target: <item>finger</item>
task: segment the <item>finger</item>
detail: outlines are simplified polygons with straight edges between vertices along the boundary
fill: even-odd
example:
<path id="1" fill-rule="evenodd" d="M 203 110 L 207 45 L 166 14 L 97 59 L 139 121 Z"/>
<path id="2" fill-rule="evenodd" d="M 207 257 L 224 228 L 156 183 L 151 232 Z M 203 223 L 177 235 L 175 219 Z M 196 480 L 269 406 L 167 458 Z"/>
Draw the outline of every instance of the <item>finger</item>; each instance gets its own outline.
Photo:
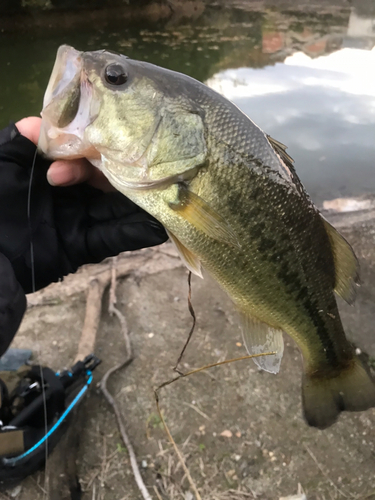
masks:
<path id="1" fill-rule="evenodd" d="M 84 182 L 90 178 L 91 174 L 90 166 L 86 160 L 82 159 L 76 159 L 78 160 L 65 161 L 59 160 L 51 164 L 47 173 L 47 178 L 50 184 L 54 186 L 67 186 Z"/>
<path id="2" fill-rule="evenodd" d="M 16 126 L 21 135 L 25 136 L 27 138 L 31 141 L 36 145 L 37 145 L 39 137 L 41 124 L 41 117 L 30 117 L 24 118 L 17 122 Z"/>
<path id="3" fill-rule="evenodd" d="M 53 186 L 69 186 L 85 182 L 95 187 L 104 191 L 114 191 L 115 189 L 111 186 L 109 182 L 102 173 L 85 159 L 77 159 L 68 161 L 60 160 L 51 164 L 47 173 L 48 182 Z"/>
<path id="4" fill-rule="evenodd" d="M 166 241 L 168 237 L 163 227 L 154 218 L 143 212 L 138 213 L 134 213 L 129 216 L 122 219 L 114 220 L 110 223 L 100 223 L 93 226 L 88 229 L 86 237 L 87 247 L 89 250 L 89 255 L 97 261 L 100 261 L 109 256 L 117 255 L 121 252 L 126 251 L 131 251 L 158 245 Z"/>
<path id="5" fill-rule="evenodd" d="M 100 196 L 93 196 L 87 209 L 87 212 L 95 223 L 104 222 L 110 222 L 118 220 L 133 214 L 143 212 L 146 216 L 146 213 L 139 207 L 129 199 L 117 191 L 116 192 L 106 193 Z M 146 218 L 152 216 L 147 216 Z"/>
<path id="6" fill-rule="evenodd" d="M 103 173 L 98 169 L 94 167 L 93 168 L 92 173 L 90 179 L 88 180 L 88 184 L 92 186 L 105 192 L 117 192 L 117 191 L 110 183 Z"/>

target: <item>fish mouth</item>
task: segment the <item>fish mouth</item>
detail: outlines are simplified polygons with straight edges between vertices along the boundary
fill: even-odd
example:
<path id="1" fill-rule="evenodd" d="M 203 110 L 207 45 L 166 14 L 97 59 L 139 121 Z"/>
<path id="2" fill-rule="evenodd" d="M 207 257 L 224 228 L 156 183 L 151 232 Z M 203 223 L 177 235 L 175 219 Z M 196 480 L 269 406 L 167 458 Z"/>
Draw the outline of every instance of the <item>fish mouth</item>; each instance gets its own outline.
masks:
<path id="1" fill-rule="evenodd" d="M 63 44 L 58 50 L 55 63 L 52 72 L 45 94 L 43 104 L 41 129 L 38 144 L 38 150 L 49 158 L 56 159 L 70 159 L 83 157 L 92 158 L 100 158 L 100 154 L 84 138 L 85 129 L 95 120 L 99 111 L 99 100 L 95 99 L 93 87 L 84 68 L 83 59 L 83 53 L 76 50 L 72 47 Z"/>

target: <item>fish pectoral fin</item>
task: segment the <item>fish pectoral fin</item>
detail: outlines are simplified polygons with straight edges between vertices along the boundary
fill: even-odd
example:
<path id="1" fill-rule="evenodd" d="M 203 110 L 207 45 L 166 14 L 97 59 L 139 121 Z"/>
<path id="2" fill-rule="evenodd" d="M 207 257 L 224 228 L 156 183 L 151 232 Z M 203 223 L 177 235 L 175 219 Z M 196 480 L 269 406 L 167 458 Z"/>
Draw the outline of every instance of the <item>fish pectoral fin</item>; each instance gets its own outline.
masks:
<path id="1" fill-rule="evenodd" d="M 322 217 L 323 222 L 330 241 L 330 243 L 334 259 L 335 271 L 335 292 L 348 303 L 352 304 L 355 299 L 357 286 L 359 285 L 359 264 L 352 248 L 342 235 L 327 221 Z"/>
<path id="2" fill-rule="evenodd" d="M 170 208 L 179 213 L 183 218 L 197 229 L 213 239 L 230 245 L 239 248 L 240 246 L 235 233 L 225 219 L 209 206 L 203 199 L 183 185 L 179 184 L 178 201 L 169 203 Z"/>
<path id="3" fill-rule="evenodd" d="M 275 374 L 279 372 L 281 361 L 283 354 L 284 348 L 283 331 L 272 327 L 245 313 L 240 313 L 241 315 L 242 330 L 244 343 L 249 354 L 257 354 L 269 352 L 274 352 L 277 354 L 254 358 L 252 359 L 258 367 L 268 372 Z"/>
<path id="4" fill-rule="evenodd" d="M 193 253 L 184 246 L 181 242 L 174 234 L 167 230 L 167 233 L 172 242 L 173 242 L 182 261 L 191 272 L 196 275 L 203 279 L 200 259 Z"/>

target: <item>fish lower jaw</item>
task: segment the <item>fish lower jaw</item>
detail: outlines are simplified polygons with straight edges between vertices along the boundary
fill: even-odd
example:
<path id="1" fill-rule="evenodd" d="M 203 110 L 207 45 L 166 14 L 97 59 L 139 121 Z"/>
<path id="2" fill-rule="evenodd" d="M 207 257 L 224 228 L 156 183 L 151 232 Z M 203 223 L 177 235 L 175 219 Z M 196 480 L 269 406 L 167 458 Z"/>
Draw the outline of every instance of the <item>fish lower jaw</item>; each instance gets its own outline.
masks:
<path id="1" fill-rule="evenodd" d="M 60 159 L 64 159 L 68 160 L 85 157 L 91 161 L 101 161 L 101 154 L 89 143 L 83 139 L 80 135 L 71 133 L 63 129 L 58 128 L 49 124 L 48 122 L 43 119 L 38 142 L 38 151 L 50 158 L 55 160 Z"/>

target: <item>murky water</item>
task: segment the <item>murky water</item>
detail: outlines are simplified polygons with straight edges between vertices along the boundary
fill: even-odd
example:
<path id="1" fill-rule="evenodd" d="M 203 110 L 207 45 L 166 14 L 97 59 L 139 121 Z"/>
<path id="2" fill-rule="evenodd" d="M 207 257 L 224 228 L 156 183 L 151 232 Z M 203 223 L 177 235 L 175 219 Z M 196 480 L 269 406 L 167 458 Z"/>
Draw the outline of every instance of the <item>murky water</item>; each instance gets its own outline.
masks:
<path id="1" fill-rule="evenodd" d="M 5 35 L 0 38 L 0 126 L 30 114 L 39 114 L 42 104 L 42 99 L 58 45 L 67 43 L 81 50 L 107 48 L 172 69 L 186 73 L 206 83 L 232 100 L 256 123 L 265 131 L 289 147 L 288 151 L 295 160 L 297 172 L 314 200 L 319 204 L 325 199 L 341 196 L 355 196 L 375 190 L 375 15 L 369 12 L 337 7 L 325 7 L 316 12 L 299 9 L 280 11 L 276 9 L 260 10 L 262 9 L 209 7 L 195 20 L 125 27 L 118 20 L 101 30 L 88 25 L 83 29 L 70 30 L 55 28 L 37 32 L 32 30 Z"/>

